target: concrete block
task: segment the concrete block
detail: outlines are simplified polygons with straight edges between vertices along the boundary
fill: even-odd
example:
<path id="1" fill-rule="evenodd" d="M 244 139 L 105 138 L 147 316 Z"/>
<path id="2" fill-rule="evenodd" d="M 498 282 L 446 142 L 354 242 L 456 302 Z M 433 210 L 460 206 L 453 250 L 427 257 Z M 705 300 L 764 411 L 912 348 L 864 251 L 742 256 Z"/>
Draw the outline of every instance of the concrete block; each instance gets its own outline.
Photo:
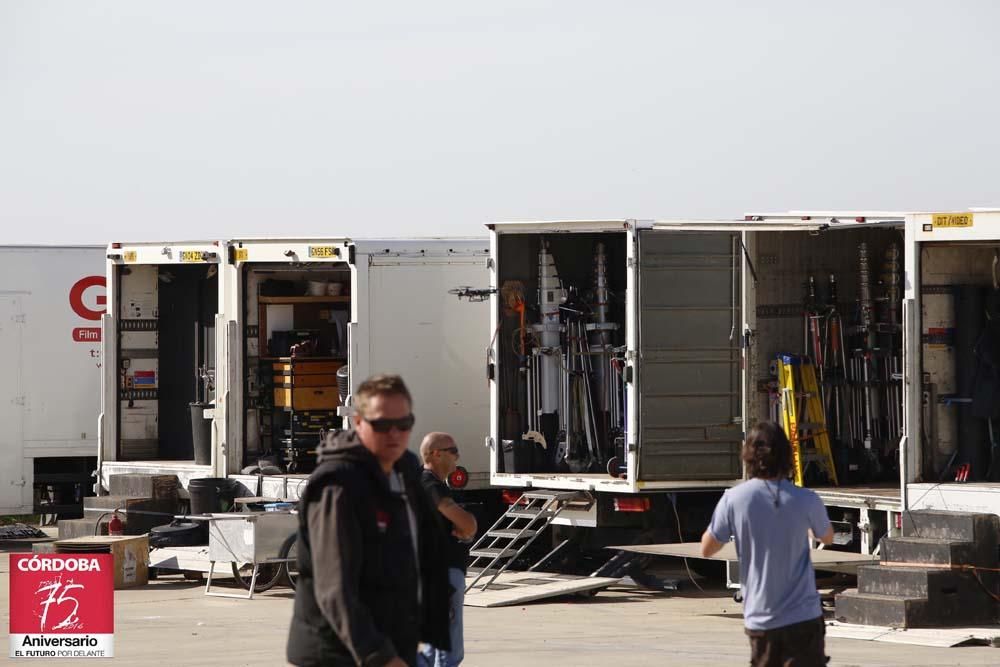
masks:
<path id="1" fill-rule="evenodd" d="M 943 540 L 981 543 L 988 542 L 996 546 L 1000 532 L 1000 517 L 992 514 L 979 514 L 933 510 L 918 510 L 903 513 L 902 536 L 909 537 L 934 538 Z"/>
<path id="2" fill-rule="evenodd" d="M 177 475 L 160 475 L 136 473 L 112 474 L 109 479 L 110 492 L 112 496 L 137 497 L 147 498 L 177 500 L 177 490 L 180 485 Z"/>
<path id="3" fill-rule="evenodd" d="M 881 559 L 883 564 L 891 566 L 895 563 L 905 563 L 950 566 L 973 564 L 991 567 L 995 560 L 995 555 L 992 561 L 986 559 L 982 549 L 970 542 L 946 541 L 932 538 L 905 537 L 901 538 L 887 538 L 882 541 L 882 552 Z"/>

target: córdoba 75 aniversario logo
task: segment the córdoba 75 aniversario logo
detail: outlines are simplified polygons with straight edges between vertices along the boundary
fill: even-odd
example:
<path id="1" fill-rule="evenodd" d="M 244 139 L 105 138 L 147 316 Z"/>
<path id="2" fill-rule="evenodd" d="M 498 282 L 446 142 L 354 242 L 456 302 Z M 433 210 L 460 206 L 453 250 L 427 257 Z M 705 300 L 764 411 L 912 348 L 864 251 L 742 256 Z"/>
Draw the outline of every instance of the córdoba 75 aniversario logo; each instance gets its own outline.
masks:
<path id="1" fill-rule="evenodd" d="M 114 584 L 113 557 L 108 554 L 63 555 L 59 554 L 10 554 L 10 658 L 60 658 L 114 657 Z"/>

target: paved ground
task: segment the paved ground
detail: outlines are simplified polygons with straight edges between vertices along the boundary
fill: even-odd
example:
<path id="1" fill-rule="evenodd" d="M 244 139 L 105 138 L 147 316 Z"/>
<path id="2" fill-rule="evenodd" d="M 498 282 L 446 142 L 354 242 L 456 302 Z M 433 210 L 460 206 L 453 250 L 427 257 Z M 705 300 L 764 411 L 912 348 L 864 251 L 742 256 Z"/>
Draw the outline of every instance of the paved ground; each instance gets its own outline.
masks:
<path id="1" fill-rule="evenodd" d="M 747 664 L 748 650 L 742 627 L 739 605 L 722 589 L 664 594 L 621 588 L 603 592 L 595 597 L 495 609 L 466 608 L 467 666 L 472 667 L 575 667 L 597 664 L 620 667 L 659 665 L 711 666 Z M 283 650 L 293 602 L 289 589 L 275 589 L 250 601 L 204 597 L 203 586 L 172 577 L 157 581 L 142 589 L 116 592 L 116 665 L 251 665 L 270 666 L 283 664 Z M 834 665 L 1000 665 L 1000 649 L 973 647 L 939 649 L 836 639 L 827 641 Z M 0 627 L 7 631 L 9 562 L 6 554 L 0 554 Z M 74 661 L 51 661 L 51 665 L 66 665 Z M 8 654 L 5 641 L 0 656 Z"/>

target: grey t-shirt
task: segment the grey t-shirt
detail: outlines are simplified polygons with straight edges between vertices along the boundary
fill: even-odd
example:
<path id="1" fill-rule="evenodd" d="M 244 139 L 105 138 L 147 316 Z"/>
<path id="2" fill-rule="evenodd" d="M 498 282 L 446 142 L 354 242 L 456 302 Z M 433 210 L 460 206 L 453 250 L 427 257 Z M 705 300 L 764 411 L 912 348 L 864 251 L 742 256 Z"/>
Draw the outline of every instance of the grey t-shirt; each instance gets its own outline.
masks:
<path id="1" fill-rule="evenodd" d="M 724 543 L 734 538 L 740 565 L 740 574 L 743 593 L 745 626 L 751 630 L 769 630 L 821 617 L 822 612 L 809 551 L 807 529 L 817 536 L 825 535 L 830 527 L 827 511 L 817 494 L 808 489 L 798 487 L 786 480 L 775 482 L 755 478 L 744 482 L 726 491 L 714 512 L 709 531 L 716 540 Z"/>

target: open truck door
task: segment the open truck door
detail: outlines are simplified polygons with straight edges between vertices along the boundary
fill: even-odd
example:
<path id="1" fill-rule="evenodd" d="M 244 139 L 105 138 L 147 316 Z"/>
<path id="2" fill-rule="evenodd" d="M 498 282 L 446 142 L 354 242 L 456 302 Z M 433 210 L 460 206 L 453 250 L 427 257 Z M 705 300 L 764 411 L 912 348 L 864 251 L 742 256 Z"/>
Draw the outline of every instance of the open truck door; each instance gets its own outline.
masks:
<path id="1" fill-rule="evenodd" d="M 630 412 L 633 421 L 635 477 L 646 482 L 702 482 L 712 480 L 737 480 L 742 477 L 741 446 L 749 423 L 756 420 L 749 406 L 749 392 L 753 390 L 748 360 L 754 343 L 756 270 L 748 247 L 748 233 L 802 232 L 812 234 L 848 227 L 799 217 L 792 219 L 732 221 L 684 220 L 655 222 L 648 228 L 636 229 L 630 278 L 636 289 L 630 290 L 636 320 L 630 345 L 637 359 Z"/>
<path id="2" fill-rule="evenodd" d="M 215 412 L 217 371 L 226 367 L 215 324 L 224 292 L 224 274 L 220 270 L 224 245 L 219 242 L 111 244 L 107 250 L 107 312 L 103 324 L 103 397 L 101 482 L 116 472 L 122 472 L 139 463 L 161 470 L 188 469 L 194 474 L 221 473 L 211 468 L 224 423 L 213 423 L 224 418 L 225 409 Z M 192 429 L 192 418 L 202 416 L 211 422 L 207 430 Z M 196 439 L 202 443 L 208 438 L 208 451 L 196 456 Z"/>
<path id="3" fill-rule="evenodd" d="M 638 455 L 630 460 L 630 477 L 645 481 L 732 480 L 741 478 L 740 447 L 743 436 L 741 354 L 744 324 L 742 316 L 742 248 L 739 230 L 700 231 L 694 224 L 691 229 L 636 229 L 630 272 L 632 308 L 637 321 L 630 331 L 630 348 L 636 351 L 630 404 L 632 448 Z"/>
<path id="4" fill-rule="evenodd" d="M 344 238 L 281 239 L 232 239 L 227 249 L 228 293 L 224 323 L 228 363 L 224 393 L 220 398 L 226 412 L 223 453 L 229 474 L 256 467 L 281 467 L 289 473 L 306 474 L 314 467 L 319 434 L 343 425 L 336 411 L 341 404 L 336 375 L 348 362 L 348 324 L 355 320 L 358 307 L 350 264 L 354 252 L 352 243 Z"/>

